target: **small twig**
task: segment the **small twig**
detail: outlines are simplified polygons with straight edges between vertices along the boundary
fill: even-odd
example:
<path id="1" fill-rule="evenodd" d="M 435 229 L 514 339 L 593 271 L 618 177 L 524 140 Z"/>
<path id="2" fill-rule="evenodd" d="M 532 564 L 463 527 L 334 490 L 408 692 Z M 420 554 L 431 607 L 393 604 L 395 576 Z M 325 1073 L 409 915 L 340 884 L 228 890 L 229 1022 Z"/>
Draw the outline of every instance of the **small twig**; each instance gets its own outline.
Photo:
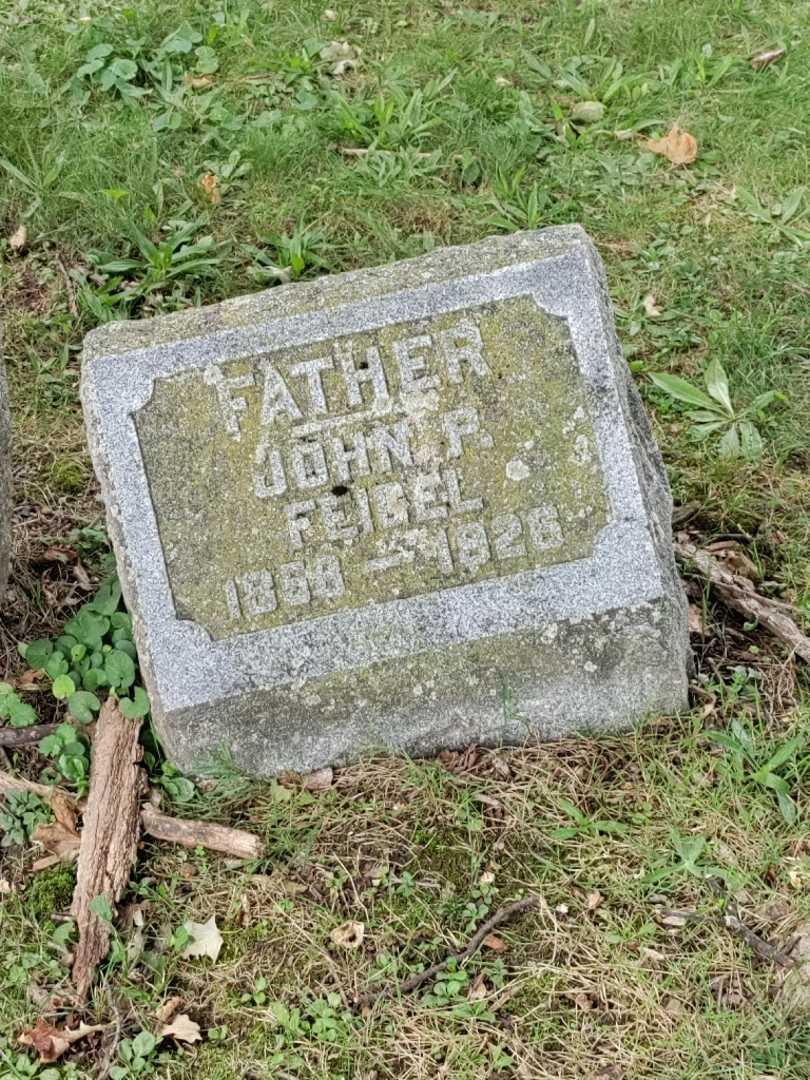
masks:
<path id="1" fill-rule="evenodd" d="M 790 646 L 797 655 L 810 663 L 810 640 L 786 612 L 784 602 L 771 600 L 755 591 L 748 580 L 740 577 L 724 566 L 708 552 L 688 543 L 675 543 L 675 553 L 681 561 L 695 568 L 717 592 L 727 605 L 750 619 L 758 622 L 772 634 Z"/>
<path id="2" fill-rule="evenodd" d="M 488 920 L 481 924 L 464 949 L 449 955 L 422 971 L 411 976 L 399 984 L 388 984 L 377 990 L 366 991 L 355 999 L 355 1003 L 362 1007 L 371 1005 L 397 991 L 402 995 L 412 992 L 427 981 L 431 980 L 445 968 L 453 959 L 460 963 L 472 956 L 480 947 L 486 937 L 499 925 L 538 906 L 541 900 L 536 896 L 530 896 L 500 907 Z"/>
<path id="3" fill-rule="evenodd" d="M 141 819 L 143 831 L 157 839 L 178 844 L 193 849 L 199 846 L 239 859 L 245 860 L 262 858 L 264 846 L 261 840 L 253 834 L 243 830 L 208 822 L 174 818 L 161 813 L 148 803 L 141 809 Z"/>
<path id="4" fill-rule="evenodd" d="M 0 771 L 0 795 L 12 792 L 23 791 L 35 794 L 49 802 L 55 795 L 59 795 L 75 806 L 76 802 L 75 797 L 63 789 L 53 786 L 44 785 L 25 779 L 15 777 L 5 772 Z"/>
<path id="5" fill-rule="evenodd" d="M 795 961 L 782 950 L 771 944 L 743 923 L 737 915 L 727 913 L 722 915 L 703 914 L 693 911 L 674 910 L 660 912 L 659 916 L 682 919 L 686 921 L 698 923 L 707 923 L 722 926 L 741 938 L 757 956 L 780 966 L 791 968 L 795 966 Z"/>
<path id="6" fill-rule="evenodd" d="M 731 931 L 742 938 L 751 949 L 761 958 L 781 966 L 791 968 L 795 966 L 795 961 L 782 950 L 767 941 L 748 927 L 735 915 L 727 914 L 722 917 L 722 923 Z"/>
<path id="7" fill-rule="evenodd" d="M 79 314 L 73 283 L 65 266 L 60 257 L 56 254 L 55 260 L 65 282 L 69 312 L 76 319 Z"/>
<path id="8" fill-rule="evenodd" d="M 679 909 L 675 910 L 657 911 L 658 917 L 662 919 L 676 919 L 691 922 L 696 922 L 700 923 L 714 920 L 714 916 L 702 914 L 695 911 L 682 910 Z"/>
<path id="9" fill-rule="evenodd" d="M 701 508 L 701 504 L 696 501 L 692 501 L 685 504 L 673 507 L 671 520 L 673 529 L 679 528 L 697 514 Z"/>
<path id="10" fill-rule="evenodd" d="M 54 722 L 18 728 L 0 728 L 0 748 L 18 748 L 38 741 L 55 731 L 59 725 Z"/>

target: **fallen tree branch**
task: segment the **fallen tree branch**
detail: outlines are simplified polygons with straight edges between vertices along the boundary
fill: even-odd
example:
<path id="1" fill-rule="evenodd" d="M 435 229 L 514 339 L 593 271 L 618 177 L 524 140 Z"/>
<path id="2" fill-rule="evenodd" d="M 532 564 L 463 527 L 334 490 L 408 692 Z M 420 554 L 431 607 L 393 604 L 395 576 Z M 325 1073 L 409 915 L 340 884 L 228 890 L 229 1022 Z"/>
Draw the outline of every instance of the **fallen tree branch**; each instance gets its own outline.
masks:
<path id="1" fill-rule="evenodd" d="M 115 698 L 110 696 L 105 702 L 99 715 L 93 746 L 89 792 L 84 813 L 72 912 L 77 924 L 78 940 L 74 953 L 72 977 L 79 999 L 84 1001 L 92 983 L 97 965 L 108 954 L 110 922 L 93 910 L 94 901 L 103 896 L 112 909 L 126 888 L 134 861 L 140 825 L 140 802 L 144 777 L 138 765 L 141 755 L 138 739 L 141 721 L 126 719 L 118 709 Z"/>
<path id="2" fill-rule="evenodd" d="M 431 980 L 443 970 L 452 959 L 460 963 L 472 956 L 480 947 L 486 937 L 498 926 L 514 918 L 538 907 L 540 902 L 538 896 L 530 896 L 500 907 L 488 920 L 481 924 L 465 948 L 447 956 L 442 960 L 415 974 L 398 984 L 387 984 L 379 989 L 364 992 L 355 999 L 355 1003 L 362 1007 L 371 1005 L 397 991 L 401 994 L 411 993 L 427 981 Z"/>
<path id="3" fill-rule="evenodd" d="M 258 837 L 247 831 L 207 822 L 174 818 L 163 814 L 150 805 L 145 805 L 140 813 L 143 832 L 157 839 L 174 843 L 193 849 L 199 846 L 242 860 L 261 858 L 264 852 L 264 846 Z"/>
<path id="4" fill-rule="evenodd" d="M 675 553 L 682 562 L 695 568 L 717 592 L 726 604 L 749 619 L 758 622 L 772 634 L 787 644 L 798 655 L 810 664 L 810 640 L 785 610 L 784 602 L 771 600 L 756 592 L 748 579 L 735 574 L 707 552 L 690 543 L 675 543 Z"/>
<path id="5" fill-rule="evenodd" d="M 6 727 L 0 728 L 0 748 L 17 748 L 35 743 L 55 731 L 61 725 L 54 723 L 46 723 L 17 728 Z"/>
<path id="6" fill-rule="evenodd" d="M 35 794 L 50 803 L 51 799 L 57 795 L 68 800 L 76 805 L 75 797 L 63 789 L 12 776 L 4 771 L 0 771 L 0 796 L 8 793 L 22 791 Z"/>

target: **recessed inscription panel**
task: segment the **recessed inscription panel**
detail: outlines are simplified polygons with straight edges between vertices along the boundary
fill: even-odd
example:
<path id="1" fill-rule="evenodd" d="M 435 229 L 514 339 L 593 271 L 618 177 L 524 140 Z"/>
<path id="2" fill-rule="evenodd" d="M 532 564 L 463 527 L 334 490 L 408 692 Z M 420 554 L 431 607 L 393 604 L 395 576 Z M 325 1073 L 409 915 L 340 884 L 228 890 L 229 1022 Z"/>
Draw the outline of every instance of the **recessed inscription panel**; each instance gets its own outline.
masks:
<path id="1" fill-rule="evenodd" d="M 584 390 L 565 322 L 541 311 L 530 297 L 521 297 L 236 361 L 156 380 L 151 399 L 135 419 L 177 616 L 203 625 L 217 639 L 586 557 L 608 514 L 602 474 Z"/>

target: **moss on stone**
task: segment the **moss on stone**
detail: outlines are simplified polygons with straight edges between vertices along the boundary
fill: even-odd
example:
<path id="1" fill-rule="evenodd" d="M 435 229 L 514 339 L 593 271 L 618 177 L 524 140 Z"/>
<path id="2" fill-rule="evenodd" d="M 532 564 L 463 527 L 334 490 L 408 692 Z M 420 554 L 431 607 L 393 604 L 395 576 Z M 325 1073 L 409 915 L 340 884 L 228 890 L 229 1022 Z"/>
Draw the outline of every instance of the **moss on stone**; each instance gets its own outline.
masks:
<path id="1" fill-rule="evenodd" d="M 219 374 L 230 380 L 248 377 L 251 385 L 228 387 L 222 403 L 200 370 L 157 380 L 151 401 L 137 415 L 137 427 L 178 616 L 198 622 L 219 638 L 326 614 L 586 557 L 608 516 L 602 473 L 584 389 L 565 322 L 541 311 L 530 297 L 525 296 L 354 335 L 351 340 L 356 358 L 368 347 L 378 347 L 385 363 L 392 411 L 369 417 L 369 383 L 363 418 L 301 438 L 294 426 L 323 417 L 306 411 L 306 380 L 290 375 L 291 365 L 328 354 L 329 343 L 298 347 L 271 356 L 304 415 L 295 421 L 282 412 L 271 425 L 262 426 L 263 357 L 223 364 Z M 418 522 L 411 492 L 408 525 L 382 529 L 350 539 L 330 539 L 325 518 L 317 508 L 304 512 L 308 523 L 302 549 L 291 546 L 286 514 L 289 504 L 327 497 L 350 524 L 362 529 L 362 499 L 373 499 L 377 484 L 413 484 L 415 475 L 455 469 L 462 499 L 483 499 L 484 512 L 469 510 L 434 522 Z M 292 448 L 339 431 L 348 445 L 356 434 L 404 420 L 414 460 L 412 468 L 375 471 L 371 452 L 372 473 L 341 482 L 327 448 L 324 452 L 329 474 L 320 485 L 294 490 L 291 472 Z M 431 353 L 427 375 L 439 377 L 439 386 L 419 394 L 398 395 L 393 345 L 407 336 L 448 334 L 464 315 L 477 321 L 489 370 L 486 376 L 466 365 L 461 383 L 450 380 L 447 369 Z M 255 488 L 257 476 L 267 476 L 267 464 L 256 465 L 262 439 L 282 455 L 288 488 L 282 496 L 259 498 Z M 443 417 L 467 406 L 477 410 L 481 431 L 463 434 L 460 457 L 452 457 Z M 330 414 L 349 416 L 352 411 L 337 363 L 321 377 Z M 340 558 L 343 592 L 322 583 L 315 560 L 327 555 Z M 368 560 L 402 557 L 401 564 L 373 573 Z M 256 573 L 272 573 L 272 594 L 268 578 L 257 584 Z M 304 561 L 303 569 L 280 569 Z"/>

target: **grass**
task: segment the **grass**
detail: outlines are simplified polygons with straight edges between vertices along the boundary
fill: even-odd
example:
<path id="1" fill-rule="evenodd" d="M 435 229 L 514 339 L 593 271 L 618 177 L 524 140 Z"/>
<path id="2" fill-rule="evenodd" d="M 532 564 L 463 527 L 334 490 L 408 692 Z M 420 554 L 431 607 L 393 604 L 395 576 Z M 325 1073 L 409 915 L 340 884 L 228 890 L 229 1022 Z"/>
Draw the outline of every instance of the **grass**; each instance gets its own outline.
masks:
<path id="1" fill-rule="evenodd" d="M 97 576 L 99 511 L 76 399 L 81 336 L 101 320 L 179 309 L 273 284 L 398 259 L 492 233 L 578 220 L 593 234 L 606 264 L 621 339 L 656 425 L 678 502 L 695 504 L 689 527 L 702 541 L 735 534 L 772 591 L 810 613 L 810 424 L 808 127 L 810 75 L 807 4 L 767 0 L 585 0 L 584 4 L 361 0 L 328 16 L 320 4 L 228 2 L 63 5 L 51 0 L 7 0 L 0 13 L 0 298 L 16 428 L 15 574 L 0 666 L 22 670 L 15 642 L 57 631 L 87 594 L 75 558 Z M 787 1014 L 777 988 L 782 975 L 715 923 L 662 926 L 662 908 L 718 911 L 717 877 L 756 931 L 783 944 L 807 921 L 810 863 L 804 825 L 807 761 L 800 753 L 785 769 L 800 816 L 788 826 L 774 798 L 705 733 L 744 721 L 766 748 L 807 732 L 808 686 L 774 643 L 713 606 L 693 584 L 690 599 L 705 610 L 706 638 L 695 640 L 703 690 L 691 715 L 653 722 L 628 737 L 449 756 L 443 763 L 377 759 L 340 771 L 327 792 L 225 781 L 177 811 L 248 824 L 267 838 L 269 858 L 258 867 L 232 868 L 214 858 L 145 843 L 118 931 L 120 939 L 84 1019 L 111 1027 L 73 1047 L 61 1065 L 37 1067 L 14 1039 L 40 1015 L 75 1021 L 64 994 L 71 868 L 30 874 L 31 851 L 3 848 L 0 997 L 0 1077 L 93 1077 L 122 1062 L 121 1042 L 157 1028 L 158 1005 L 175 994 L 207 1035 L 195 1048 L 164 1041 L 146 1055 L 141 1075 L 174 1077 L 407 1077 L 804 1078 L 810 1058 L 810 1022 Z M 723 362 L 736 404 L 775 388 L 786 399 L 764 416 L 762 459 L 728 461 L 692 437 L 682 409 L 650 384 L 647 373 L 664 370 L 699 382 L 710 358 Z M 483 949 L 458 976 L 358 1014 L 352 997 L 377 978 L 399 978 L 461 946 L 485 913 L 528 890 L 542 895 L 541 909 L 500 932 L 505 950 Z M 204 921 L 215 913 L 226 941 L 219 962 L 182 960 L 171 936 L 186 918 Z M 644 151 L 643 137 L 663 135 L 675 121 L 698 139 L 698 161 L 682 169 Z M 348 919 L 364 923 L 365 939 L 354 951 L 332 945 L 330 931 Z M 577 103 L 603 102 L 602 121 L 572 122 Z M 756 72 L 751 55 L 784 44 L 784 58 Z M 11 242 L 21 223 L 28 234 L 22 249 Z"/>

